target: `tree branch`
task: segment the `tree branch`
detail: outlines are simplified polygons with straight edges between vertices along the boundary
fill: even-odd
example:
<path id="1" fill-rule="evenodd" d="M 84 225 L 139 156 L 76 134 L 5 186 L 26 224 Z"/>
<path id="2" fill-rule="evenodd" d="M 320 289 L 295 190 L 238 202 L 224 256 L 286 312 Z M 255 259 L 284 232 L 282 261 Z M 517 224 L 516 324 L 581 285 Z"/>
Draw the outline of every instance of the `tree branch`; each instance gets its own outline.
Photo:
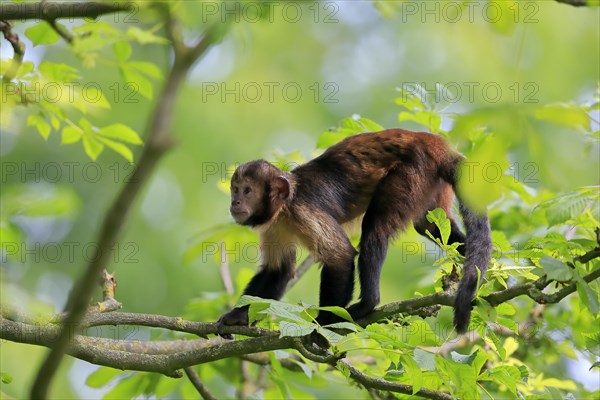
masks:
<path id="1" fill-rule="evenodd" d="M 189 340 L 157 341 L 118 340 L 75 335 L 67 352 L 74 357 L 96 364 L 114 368 L 159 373 L 172 377 L 182 377 L 180 369 L 184 369 L 189 376 L 188 367 L 229 357 L 241 357 L 266 366 L 268 359 L 257 353 L 281 349 L 294 349 L 312 361 L 334 365 L 339 360 L 334 354 L 320 355 L 312 353 L 304 346 L 300 338 L 280 337 L 272 335 L 241 340 L 231 341 L 217 337 L 209 340 L 201 339 Z M 2 318 L 0 322 L 0 336 L 5 339 L 17 342 L 51 347 L 60 328 L 56 325 L 49 324 L 41 325 L 31 325 Z M 345 361 L 351 373 L 351 377 L 366 387 L 408 394 L 412 394 L 412 386 L 390 382 L 381 379 L 368 377 Z M 423 389 L 415 393 L 420 396 L 433 399 L 450 399 L 449 394 Z M 296 370 L 297 365 L 290 360 L 281 364 Z"/>
<path id="2" fill-rule="evenodd" d="M 217 400 L 208 390 L 201 380 L 199 375 L 194 367 L 190 366 L 185 368 L 183 368 L 188 378 L 197 390 L 198 392 L 204 400 Z"/>
<path id="3" fill-rule="evenodd" d="M 409 395 L 413 395 L 413 386 L 405 384 L 391 382 L 383 379 L 370 377 L 360 371 L 345 359 L 338 361 L 350 372 L 350 377 L 368 389 L 373 389 L 405 394 Z M 446 393 L 427 389 L 421 389 L 414 394 L 428 399 L 445 400 L 453 400 L 452 396 Z"/>
<path id="4" fill-rule="evenodd" d="M 561 3 L 577 7 L 587 6 L 588 5 L 586 0 L 554 0 L 557 1 L 559 3 Z"/>
<path id="5" fill-rule="evenodd" d="M 62 26 L 57 23 L 56 20 L 47 20 L 48 23 L 58 35 L 62 37 L 66 42 L 70 44 L 72 43 L 74 39 L 73 35 Z"/>
<path id="6" fill-rule="evenodd" d="M 9 21 L 1 20 L 3 16 L 0 16 L 0 32 L 2 32 L 4 39 L 8 41 L 13 49 L 13 58 L 10 66 L 6 72 L 3 77 L 3 82 L 8 82 L 14 78 L 22 62 L 24 56 L 25 50 L 25 44 L 20 40 L 18 35 L 12 31 L 12 25 Z"/>
<path id="7" fill-rule="evenodd" d="M 65 309 L 66 317 L 63 322 L 65 327 L 78 326 L 85 313 L 90 294 L 102 270 L 106 267 L 112 256 L 112 251 L 138 195 L 143 185 L 149 178 L 159 160 L 171 145 L 170 129 L 177 93 L 190 67 L 212 44 L 210 40 L 214 35 L 207 31 L 204 36 L 202 51 L 196 51 L 196 47 L 191 58 L 189 48 L 183 54 L 175 49 L 175 59 L 149 124 L 147 138 L 143 152 L 131 179 L 124 186 L 105 216 L 95 249 L 95 253 L 82 276 L 75 284 L 69 296 Z M 47 398 L 49 384 L 69 344 L 68 329 L 62 329 L 54 344 L 39 370 L 31 390 L 32 398 Z M 45 19 L 54 19 L 59 18 L 54 15 Z M 92 3 L 83 5 L 93 8 Z M 44 8 L 49 2 L 39 6 Z M 124 6 L 117 6 L 118 10 Z"/>
<path id="8" fill-rule="evenodd" d="M 47 2 L 43 1 L 36 3 L 0 3 L 0 19 L 5 20 L 39 20 L 52 21 L 57 19 L 72 18 L 96 18 L 102 15 L 131 10 L 133 6 L 133 2 L 119 2 L 109 3 L 87 2 Z"/>
<path id="9" fill-rule="evenodd" d="M 294 278 L 290 280 L 286 288 L 286 292 L 288 291 L 299 281 L 315 262 L 313 257 L 309 254 L 302 262 L 298 267 L 296 270 Z"/>

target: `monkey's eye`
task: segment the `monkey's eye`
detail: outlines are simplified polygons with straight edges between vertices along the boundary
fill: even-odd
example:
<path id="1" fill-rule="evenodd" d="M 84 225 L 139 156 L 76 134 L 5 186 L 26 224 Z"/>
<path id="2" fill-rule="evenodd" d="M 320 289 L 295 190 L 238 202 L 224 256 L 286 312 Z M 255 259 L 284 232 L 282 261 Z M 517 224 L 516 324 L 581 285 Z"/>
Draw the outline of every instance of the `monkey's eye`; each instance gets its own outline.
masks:
<path id="1" fill-rule="evenodd" d="M 234 194 L 238 194 L 239 190 L 238 187 L 234 187 L 232 190 Z"/>
<path id="2" fill-rule="evenodd" d="M 244 190 L 244 194 L 247 194 L 251 192 L 251 188 L 250 187 L 246 187 Z"/>

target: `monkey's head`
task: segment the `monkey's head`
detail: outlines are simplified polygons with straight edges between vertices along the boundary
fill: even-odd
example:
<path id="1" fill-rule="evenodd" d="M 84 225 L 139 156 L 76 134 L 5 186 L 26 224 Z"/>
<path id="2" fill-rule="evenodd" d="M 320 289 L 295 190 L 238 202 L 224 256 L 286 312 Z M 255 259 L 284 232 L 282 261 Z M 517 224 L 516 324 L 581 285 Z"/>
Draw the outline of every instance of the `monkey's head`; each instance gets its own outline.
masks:
<path id="1" fill-rule="evenodd" d="M 290 184 L 283 171 L 264 160 L 257 160 L 242 164 L 238 167 L 232 177 L 231 184 L 231 201 L 230 212 L 236 222 L 241 225 L 258 226 L 269 222 L 283 206 L 290 195 Z"/>

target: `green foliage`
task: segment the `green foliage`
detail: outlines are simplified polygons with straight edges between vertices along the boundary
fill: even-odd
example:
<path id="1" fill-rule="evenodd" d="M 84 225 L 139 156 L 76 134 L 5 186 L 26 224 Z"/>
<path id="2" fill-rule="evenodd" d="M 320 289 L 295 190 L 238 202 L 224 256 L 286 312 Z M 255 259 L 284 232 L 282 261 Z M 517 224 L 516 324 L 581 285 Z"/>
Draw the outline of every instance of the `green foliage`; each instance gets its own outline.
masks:
<path id="1" fill-rule="evenodd" d="M 11 383 L 13 380 L 13 378 L 8 374 L 4 373 L 0 373 L 0 381 L 1 379 L 2 383 L 7 384 Z"/>
<path id="2" fill-rule="evenodd" d="M 324 149 L 322 148 L 327 148 L 349 136 L 361 133 L 379 131 L 385 129 L 375 122 L 363 117 L 356 115 L 353 116 L 343 119 L 338 127 L 334 129 L 331 129 L 321 134 L 317 142 L 317 148 Z"/>
<path id="3" fill-rule="evenodd" d="M 132 128 L 119 123 L 106 126 L 96 126 L 88 118 L 93 117 L 103 110 L 110 110 L 113 106 L 104 94 L 101 87 L 95 81 L 81 82 L 79 70 L 71 65 L 43 60 L 36 69 L 32 62 L 24 62 L 20 66 L 11 82 L 3 82 L 0 88 L 0 94 L 3 99 L 3 106 L 0 112 L 0 121 L 4 124 L 10 123 L 16 108 L 23 105 L 30 106 L 30 111 L 27 120 L 27 126 L 33 126 L 46 141 L 53 131 L 62 134 L 62 144 L 72 144 L 81 140 L 84 151 L 94 162 L 107 147 L 132 163 L 134 158 L 133 152 L 129 146 L 143 144 L 139 136 Z M 162 74 L 159 68 L 151 62 L 131 61 L 132 48 L 131 43 L 148 44 L 165 44 L 169 42 L 151 32 L 130 26 L 125 33 L 104 21 L 86 22 L 72 29 L 74 36 L 72 47 L 74 52 L 81 60 L 84 68 L 95 68 L 100 60 L 109 67 L 119 71 L 124 81 L 137 93 L 149 100 L 153 99 L 154 92 L 152 80 L 162 80 Z M 25 31 L 26 36 L 33 42 L 34 46 L 55 45 L 60 38 L 54 29 L 44 20 L 28 27 Z M 0 64 L 0 74 L 5 75 L 8 71 L 9 63 L 3 60 Z M 113 61 L 106 57 L 107 49 L 113 47 Z M 58 24 L 60 28 L 65 29 L 64 25 Z M 122 101 L 116 97 L 115 101 Z"/>
<path id="4" fill-rule="evenodd" d="M 600 186 L 592 186 L 588 187 L 580 188 L 574 192 L 563 194 L 543 202 L 538 205 L 539 210 L 544 210 L 549 226 L 554 226 L 560 224 L 564 224 L 572 221 L 582 214 L 590 212 L 596 223 L 600 220 Z"/>

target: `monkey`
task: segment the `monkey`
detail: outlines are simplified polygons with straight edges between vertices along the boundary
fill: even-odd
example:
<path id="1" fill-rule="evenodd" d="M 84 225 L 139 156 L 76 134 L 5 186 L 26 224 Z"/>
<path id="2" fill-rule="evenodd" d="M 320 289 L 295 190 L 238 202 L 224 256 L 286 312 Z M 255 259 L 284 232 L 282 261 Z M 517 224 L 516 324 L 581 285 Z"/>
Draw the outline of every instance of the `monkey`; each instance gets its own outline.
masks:
<path id="1" fill-rule="evenodd" d="M 261 250 L 259 269 L 244 290 L 243 294 L 278 300 L 282 297 L 288 282 L 295 276 L 296 245 L 306 247 L 317 261 L 322 264 L 319 300 L 319 305 L 347 307 L 353 296 L 356 255 L 360 289 L 359 301 L 346 308 L 353 319 L 357 320 L 370 314 L 380 301 L 380 275 L 390 240 L 412 222 L 417 232 L 427 237 L 427 230 L 436 238 L 442 237 L 436 225 L 426 219 L 427 212 L 439 207 L 444 210 L 452 225 L 448 243 L 460 243 L 458 250 L 465 258 L 462 277 L 459 283 L 454 304 L 454 325 L 458 333 L 465 333 L 470 322 L 471 306 L 480 279 L 486 272 L 491 255 L 491 233 L 487 212 L 477 212 L 467 206 L 457 193 L 458 167 L 465 157 L 452 149 L 442 136 L 425 132 L 415 132 L 396 128 L 350 136 L 328 148 L 319 156 L 287 172 L 264 160 L 251 161 L 240 165 L 232 175 L 230 212 L 235 222 L 258 230 Z M 218 321 L 219 325 L 248 325 L 248 305 L 226 312 Z M 343 228 L 346 223 L 362 219 L 359 252 L 354 248 Z M 456 194 L 466 234 L 461 231 L 452 215 L 452 205 Z M 340 320 L 331 313 L 322 310 L 317 317 L 318 324 L 325 325 Z"/>

